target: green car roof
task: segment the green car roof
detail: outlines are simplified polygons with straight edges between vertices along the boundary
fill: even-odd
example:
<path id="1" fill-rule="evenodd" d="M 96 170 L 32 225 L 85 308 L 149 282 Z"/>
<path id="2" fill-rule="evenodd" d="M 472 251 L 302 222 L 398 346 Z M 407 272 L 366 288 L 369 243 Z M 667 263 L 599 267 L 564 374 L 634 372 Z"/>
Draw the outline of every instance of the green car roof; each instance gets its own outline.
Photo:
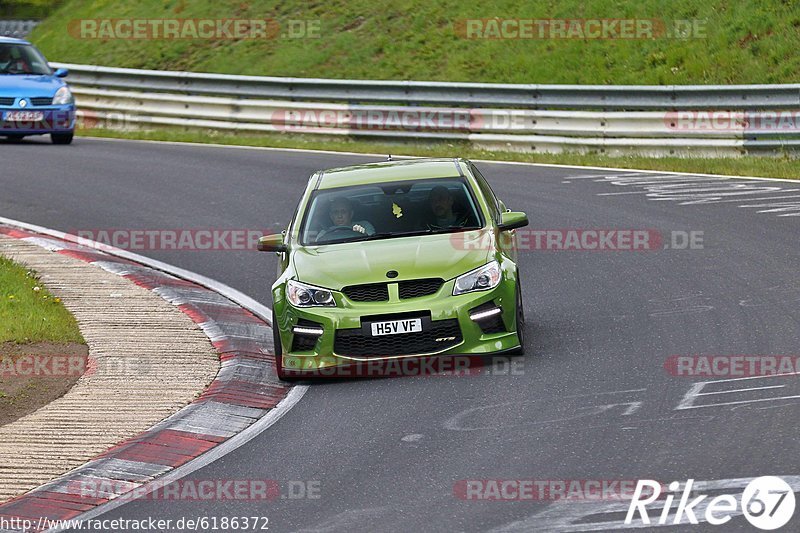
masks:
<path id="1" fill-rule="evenodd" d="M 316 189 L 329 189 L 357 185 L 371 184 L 405 180 L 456 177 L 463 175 L 463 171 L 460 166 L 462 159 L 449 158 L 390 161 L 330 169 L 321 172 L 311 179 L 316 180 Z"/>

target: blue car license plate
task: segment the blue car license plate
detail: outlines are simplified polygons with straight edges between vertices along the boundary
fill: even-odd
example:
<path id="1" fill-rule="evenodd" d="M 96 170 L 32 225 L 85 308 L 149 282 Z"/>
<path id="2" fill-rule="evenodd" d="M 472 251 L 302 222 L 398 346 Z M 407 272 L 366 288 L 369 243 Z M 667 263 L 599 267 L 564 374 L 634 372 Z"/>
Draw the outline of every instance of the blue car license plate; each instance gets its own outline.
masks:
<path id="1" fill-rule="evenodd" d="M 3 120 L 7 122 L 37 122 L 42 121 L 44 117 L 44 113 L 40 111 L 6 111 L 3 115 Z"/>

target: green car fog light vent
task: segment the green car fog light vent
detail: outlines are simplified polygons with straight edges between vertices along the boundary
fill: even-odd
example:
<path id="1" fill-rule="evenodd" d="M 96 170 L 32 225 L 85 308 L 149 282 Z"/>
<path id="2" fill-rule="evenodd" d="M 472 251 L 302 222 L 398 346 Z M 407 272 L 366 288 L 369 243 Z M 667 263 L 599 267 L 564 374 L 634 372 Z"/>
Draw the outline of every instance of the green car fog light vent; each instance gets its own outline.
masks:
<path id="1" fill-rule="evenodd" d="M 494 307 L 492 308 L 478 311 L 474 312 L 469 315 L 471 320 L 475 321 L 479 321 L 499 314 L 503 311 L 500 307 Z"/>
<path id="2" fill-rule="evenodd" d="M 316 327 L 300 326 L 298 325 L 293 327 L 292 331 L 296 334 L 304 335 L 321 336 L 323 333 L 323 329 L 320 327 Z"/>

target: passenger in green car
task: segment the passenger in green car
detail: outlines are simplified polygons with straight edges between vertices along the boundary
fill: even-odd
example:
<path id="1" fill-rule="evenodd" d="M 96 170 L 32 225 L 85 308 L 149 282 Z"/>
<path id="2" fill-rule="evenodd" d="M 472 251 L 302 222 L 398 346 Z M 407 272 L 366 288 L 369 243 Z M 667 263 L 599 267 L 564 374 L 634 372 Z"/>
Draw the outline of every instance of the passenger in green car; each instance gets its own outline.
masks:
<path id="1" fill-rule="evenodd" d="M 433 216 L 427 223 L 428 229 L 439 229 L 466 226 L 469 220 L 468 215 L 462 213 L 455 204 L 455 199 L 451 191 L 447 188 L 441 185 L 433 188 L 429 194 L 429 204 L 431 212 Z"/>

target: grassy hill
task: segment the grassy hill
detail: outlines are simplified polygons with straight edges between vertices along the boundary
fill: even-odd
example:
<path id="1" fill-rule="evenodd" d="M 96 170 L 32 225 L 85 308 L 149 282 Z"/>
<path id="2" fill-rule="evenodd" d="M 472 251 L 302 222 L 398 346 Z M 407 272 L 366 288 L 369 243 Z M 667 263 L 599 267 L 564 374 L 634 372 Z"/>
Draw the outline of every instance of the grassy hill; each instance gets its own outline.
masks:
<path id="1" fill-rule="evenodd" d="M 62 0 L 2 0 L 0 3 L 0 19 L 39 19 L 47 17 L 52 11 Z"/>
<path id="2" fill-rule="evenodd" d="M 784 83 L 800 81 L 800 3 L 793 0 L 754 1 L 750 0 L 561 0 L 525 1 L 327 0 L 321 3 L 298 0 L 257 0 L 223 3 L 210 0 L 61 0 L 30 37 L 51 60 L 128 67 L 244 74 L 339 78 L 474 81 L 518 83 L 599 84 L 673 84 Z M 700 38 L 610 39 L 466 39 L 460 29 L 464 19 L 488 19 L 493 17 L 531 19 L 652 19 L 700 21 L 703 32 Z M 69 32 L 70 25 L 81 19 L 129 19 L 265 19 L 275 19 L 283 34 L 297 21 L 309 21 L 316 37 L 248 40 L 200 39 L 176 40 L 79 39 Z"/>

